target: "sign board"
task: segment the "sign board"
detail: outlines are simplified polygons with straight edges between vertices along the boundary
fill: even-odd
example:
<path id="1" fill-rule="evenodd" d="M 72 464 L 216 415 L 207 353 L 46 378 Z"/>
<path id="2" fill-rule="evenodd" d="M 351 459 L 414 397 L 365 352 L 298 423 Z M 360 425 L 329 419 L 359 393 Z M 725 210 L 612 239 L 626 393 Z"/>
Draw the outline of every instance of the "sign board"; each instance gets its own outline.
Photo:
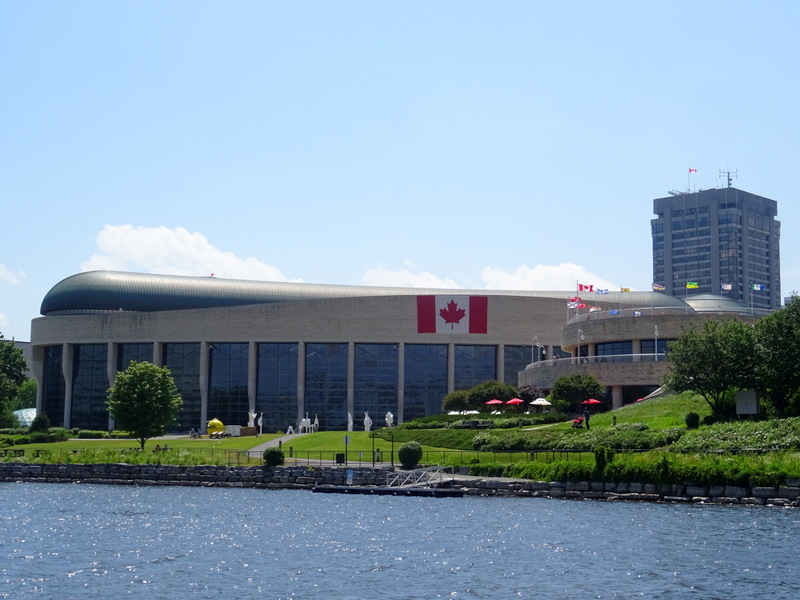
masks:
<path id="1" fill-rule="evenodd" d="M 740 390 L 736 392 L 736 405 L 737 415 L 755 415 L 759 414 L 759 410 L 757 394 L 754 390 Z"/>

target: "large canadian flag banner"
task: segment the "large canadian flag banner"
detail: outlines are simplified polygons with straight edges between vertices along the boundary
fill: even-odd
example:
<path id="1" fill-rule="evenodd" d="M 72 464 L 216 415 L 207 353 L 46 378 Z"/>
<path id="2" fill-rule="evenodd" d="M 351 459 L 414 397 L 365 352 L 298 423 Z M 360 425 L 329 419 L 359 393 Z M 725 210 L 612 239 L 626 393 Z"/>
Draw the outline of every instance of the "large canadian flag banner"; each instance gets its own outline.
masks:
<path id="1" fill-rule="evenodd" d="M 418 333 L 441 333 L 486 334 L 488 318 L 488 298 L 483 296 L 447 295 L 429 295 L 425 296 L 417 296 L 418 324 Z"/>

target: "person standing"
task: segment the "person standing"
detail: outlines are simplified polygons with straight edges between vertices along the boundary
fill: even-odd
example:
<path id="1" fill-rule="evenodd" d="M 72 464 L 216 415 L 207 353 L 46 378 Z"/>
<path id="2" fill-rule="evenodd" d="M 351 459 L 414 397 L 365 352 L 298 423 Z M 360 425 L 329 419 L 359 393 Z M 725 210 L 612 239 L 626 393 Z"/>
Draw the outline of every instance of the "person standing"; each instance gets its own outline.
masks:
<path id="1" fill-rule="evenodd" d="M 591 415 L 588 406 L 587 406 L 584 411 L 583 415 L 586 428 L 588 431 L 590 428 L 590 417 Z"/>

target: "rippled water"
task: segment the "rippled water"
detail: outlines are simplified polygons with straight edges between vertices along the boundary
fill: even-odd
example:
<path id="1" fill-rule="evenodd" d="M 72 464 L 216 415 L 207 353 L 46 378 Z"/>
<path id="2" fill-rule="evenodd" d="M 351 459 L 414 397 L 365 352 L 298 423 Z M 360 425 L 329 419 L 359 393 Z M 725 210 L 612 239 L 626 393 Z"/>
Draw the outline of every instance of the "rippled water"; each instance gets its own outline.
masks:
<path id="1" fill-rule="evenodd" d="M 493 598 L 717 598 L 800 598 L 800 576 L 795 572 L 800 513 L 794 509 L 581 502 L 538 499 L 485 498 L 437 499 L 314 494 L 309 492 L 169 487 L 135 487 L 56 484 L 0 484 L 0 598 L 203 598 L 330 599 Z"/>

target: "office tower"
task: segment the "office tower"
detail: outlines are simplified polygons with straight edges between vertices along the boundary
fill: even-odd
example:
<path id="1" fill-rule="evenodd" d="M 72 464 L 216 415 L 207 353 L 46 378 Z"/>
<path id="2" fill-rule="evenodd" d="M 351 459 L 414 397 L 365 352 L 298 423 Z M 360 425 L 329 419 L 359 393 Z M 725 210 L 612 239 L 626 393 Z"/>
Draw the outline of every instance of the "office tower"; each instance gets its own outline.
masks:
<path id="1" fill-rule="evenodd" d="M 777 201 L 730 187 L 692 192 L 670 192 L 670 196 L 654 199 L 655 219 L 651 220 L 653 247 L 653 278 L 654 290 L 663 286 L 666 293 L 681 297 L 696 294 L 717 294 L 737 300 L 756 310 L 774 310 L 781 306 L 779 245 L 780 237 L 780 223 L 777 219 Z"/>

